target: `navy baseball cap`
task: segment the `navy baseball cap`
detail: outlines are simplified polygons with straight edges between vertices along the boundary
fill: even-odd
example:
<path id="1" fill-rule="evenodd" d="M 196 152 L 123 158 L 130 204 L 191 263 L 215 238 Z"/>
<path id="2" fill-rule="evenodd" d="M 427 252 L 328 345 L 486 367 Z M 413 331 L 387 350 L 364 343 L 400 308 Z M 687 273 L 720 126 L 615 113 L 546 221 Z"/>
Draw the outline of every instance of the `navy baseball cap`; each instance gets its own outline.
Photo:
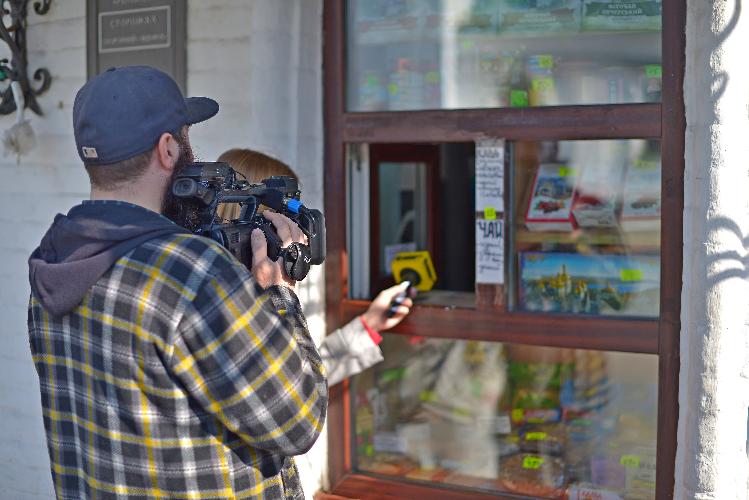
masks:
<path id="1" fill-rule="evenodd" d="M 88 81 L 76 94 L 73 111 L 73 120 L 75 140 L 80 158 L 86 165 L 103 165 L 119 162 L 145 152 L 154 147 L 162 133 L 178 132 L 184 125 L 191 125 L 208 119 L 218 112 L 218 103 L 206 97 L 185 98 L 174 80 L 164 72 L 148 66 L 129 66 L 109 69 Z"/>

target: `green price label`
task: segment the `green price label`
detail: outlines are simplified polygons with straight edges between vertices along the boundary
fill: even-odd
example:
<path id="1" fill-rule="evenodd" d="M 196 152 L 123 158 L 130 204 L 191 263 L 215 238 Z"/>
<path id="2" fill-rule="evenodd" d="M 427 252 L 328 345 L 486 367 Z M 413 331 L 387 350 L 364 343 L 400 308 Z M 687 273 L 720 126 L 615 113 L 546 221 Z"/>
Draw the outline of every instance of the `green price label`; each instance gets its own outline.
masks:
<path id="1" fill-rule="evenodd" d="M 639 269 L 623 269 L 620 273 L 620 277 L 621 281 L 626 282 L 638 282 L 643 280 L 643 271 Z"/>
<path id="2" fill-rule="evenodd" d="M 496 220 L 497 218 L 497 214 L 495 208 L 491 207 L 486 207 L 488 208 L 484 208 L 484 219 L 487 220 Z"/>
<path id="3" fill-rule="evenodd" d="M 625 467 L 630 468 L 639 468 L 641 460 L 639 456 L 633 455 L 623 455 L 620 459 L 620 464 Z"/>
<path id="4" fill-rule="evenodd" d="M 562 166 L 563 167 L 559 167 L 558 175 L 561 177 L 567 177 L 576 176 L 576 169 L 570 167 Z"/>
<path id="5" fill-rule="evenodd" d="M 541 441 L 546 440 L 547 436 L 548 435 L 544 432 L 528 432 L 525 436 L 526 441 Z"/>
<path id="6" fill-rule="evenodd" d="M 647 160 L 639 160 L 635 161 L 635 167 L 639 169 L 650 170 L 655 170 L 659 167 L 659 162 L 655 161 Z"/>
<path id="7" fill-rule="evenodd" d="M 544 463 L 544 459 L 540 457 L 532 456 L 528 456 L 523 459 L 522 467 L 526 469 L 539 469 L 542 465 Z"/>
<path id="8" fill-rule="evenodd" d="M 655 64 L 653 65 L 646 65 L 645 68 L 646 78 L 662 78 L 662 66 Z"/>
<path id="9" fill-rule="evenodd" d="M 435 71 L 430 71 L 425 74 L 425 81 L 428 83 L 438 83 L 440 79 L 440 75 L 439 72 Z"/>
<path id="10" fill-rule="evenodd" d="M 466 50 L 468 50 L 474 48 L 475 44 L 473 40 L 464 40 L 462 43 L 462 48 Z"/>
<path id="11" fill-rule="evenodd" d="M 374 449 L 373 445 L 370 444 L 365 447 L 365 455 L 370 457 L 374 455 Z"/>
<path id="12" fill-rule="evenodd" d="M 420 392 L 420 400 L 426 402 L 431 401 L 435 401 L 437 400 L 437 396 L 435 392 L 427 390 L 425 390 Z"/>
<path id="13" fill-rule="evenodd" d="M 390 95 L 397 95 L 399 88 L 397 84 L 393 83 L 389 84 L 388 88 Z"/>
<path id="14" fill-rule="evenodd" d="M 547 92 L 553 90 L 554 86 L 554 82 L 553 78 L 546 77 L 544 78 L 538 78 L 532 80 L 531 85 L 532 89 L 537 92 Z"/>
<path id="15" fill-rule="evenodd" d="M 541 55 L 539 56 L 538 57 L 538 66 L 541 68 L 545 69 L 549 69 L 553 68 L 553 56 L 549 55 Z"/>
<path id="16" fill-rule="evenodd" d="M 528 107 L 529 103 L 528 92 L 525 90 L 510 90 L 510 107 Z"/>
<path id="17" fill-rule="evenodd" d="M 524 410 L 522 409 L 513 409 L 511 415 L 513 421 L 518 422 L 522 421 L 524 417 Z"/>

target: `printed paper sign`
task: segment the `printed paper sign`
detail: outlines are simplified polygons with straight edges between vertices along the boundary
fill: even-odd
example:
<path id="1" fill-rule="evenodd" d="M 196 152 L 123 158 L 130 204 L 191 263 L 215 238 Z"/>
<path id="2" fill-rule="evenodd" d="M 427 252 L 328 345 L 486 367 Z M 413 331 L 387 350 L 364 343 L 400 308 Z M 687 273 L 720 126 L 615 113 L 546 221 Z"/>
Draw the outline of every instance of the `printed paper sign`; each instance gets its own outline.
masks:
<path id="1" fill-rule="evenodd" d="M 475 221 L 476 225 L 475 230 L 476 246 L 475 250 L 476 270 L 476 283 L 489 284 L 504 284 L 504 224 L 502 220 L 482 220 L 480 219 Z"/>
<path id="2" fill-rule="evenodd" d="M 476 202 L 475 211 L 483 214 L 488 209 L 493 209 L 497 213 L 504 212 L 504 139 L 483 139 L 476 142 L 475 179 Z"/>

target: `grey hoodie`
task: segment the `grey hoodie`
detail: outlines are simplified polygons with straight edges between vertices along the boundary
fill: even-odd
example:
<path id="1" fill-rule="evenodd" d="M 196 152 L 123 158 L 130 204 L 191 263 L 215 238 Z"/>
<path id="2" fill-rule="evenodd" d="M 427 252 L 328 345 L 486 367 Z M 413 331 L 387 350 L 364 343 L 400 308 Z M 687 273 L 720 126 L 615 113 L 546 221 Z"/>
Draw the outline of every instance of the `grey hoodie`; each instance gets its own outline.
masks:
<path id="1" fill-rule="evenodd" d="M 58 214 L 38 247 L 29 258 L 29 276 L 32 292 L 50 314 L 56 318 L 75 309 L 93 284 L 110 269 L 118 259 L 148 240 L 171 234 L 189 232 L 165 217 L 148 209 L 130 203 L 115 201 L 85 201 L 70 210 L 67 215 Z"/>

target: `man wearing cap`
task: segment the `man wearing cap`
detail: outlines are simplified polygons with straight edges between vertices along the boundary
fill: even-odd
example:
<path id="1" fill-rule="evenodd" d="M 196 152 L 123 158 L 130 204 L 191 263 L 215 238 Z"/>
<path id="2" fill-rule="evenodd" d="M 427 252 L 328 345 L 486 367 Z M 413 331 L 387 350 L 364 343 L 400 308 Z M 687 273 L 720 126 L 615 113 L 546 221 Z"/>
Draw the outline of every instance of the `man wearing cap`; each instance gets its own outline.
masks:
<path id="1" fill-rule="evenodd" d="M 91 180 L 91 198 L 56 218 L 29 261 L 31 289 L 28 324 L 32 355 L 39 376 L 45 428 L 56 495 L 58 499 L 159 498 L 210 499 L 247 498 L 304 498 L 292 456 L 306 452 L 319 436 L 326 415 L 327 389 L 320 359 L 309 334 L 293 286 L 278 263 L 268 260 L 263 232 L 252 233 L 253 262 L 251 272 L 216 243 L 186 231 L 195 221 L 195 208 L 173 196 L 170 188 L 176 173 L 193 160 L 187 129 L 217 114 L 218 103 L 203 97 L 184 98 L 172 78 L 150 67 L 122 67 L 105 72 L 86 83 L 76 95 L 73 112 L 76 147 Z M 278 214 L 268 214 L 285 245 L 304 240 L 296 224 Z"/>

